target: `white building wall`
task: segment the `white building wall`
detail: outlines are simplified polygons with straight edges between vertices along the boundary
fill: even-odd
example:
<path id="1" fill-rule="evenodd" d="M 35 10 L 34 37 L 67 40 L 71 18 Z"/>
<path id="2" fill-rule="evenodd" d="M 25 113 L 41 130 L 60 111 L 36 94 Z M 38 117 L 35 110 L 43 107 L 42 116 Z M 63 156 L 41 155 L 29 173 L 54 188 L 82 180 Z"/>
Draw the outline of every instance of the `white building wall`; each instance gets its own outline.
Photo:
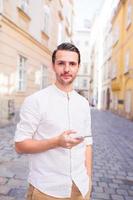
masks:
<path id="1" fill-rule="evenodd" d="M 97 105 L 98 109 L 101 109 L 102 107 L 102 95 L 103 91 L 102 84 L 102 79 L 104 71 L 102 70 L 105 69 L 101 66 L 103 66 L 105 57 L 104 43 L 106 35 L 106 31 L 108 27 L 108 25 L 111 21 L 113 14 L 114 16 L 115 9 L 117 6 L 119 2 L 119 0 L 108 0 L 110 1 L 105 1 L 105 2 L 100 13 L 95 19 L 93 23 L 93 26 L 91 30 L 90 39 L 90 50 L 89 54 L 90 58 L 90 66 L 92 62 L 95 64 L 94 65 L 93 69 L 94 71 L 95 77 L 92 77 L 94 83 L 93 86 L 93 94 L 92 98 L 96 98 L 97 96 L 96 102 L 97 100 Z M 98 52 L 94 54 L 94 57 L 95 61 L 91 61 L 91 57 L 93 49 L 95 49 L 94 53 L 95 52 Z"/>
<path id="2" fill-rule="evenodd" d="M 75 84 L 75 88 L 83 92 L 83 94 L 87 99 L 88 97 L 88 92 L 90 79 L 89 78 L 89 62 L 88 58 L 89 52 L 89 45 L 90 31 L 85 29 L 83 30 L 84 29 L 76 31 L 73 39 L 75 44 L 79 49 L 81 54 L 81 62 L 79 71 L 78 76 L 76 79 Z"/>

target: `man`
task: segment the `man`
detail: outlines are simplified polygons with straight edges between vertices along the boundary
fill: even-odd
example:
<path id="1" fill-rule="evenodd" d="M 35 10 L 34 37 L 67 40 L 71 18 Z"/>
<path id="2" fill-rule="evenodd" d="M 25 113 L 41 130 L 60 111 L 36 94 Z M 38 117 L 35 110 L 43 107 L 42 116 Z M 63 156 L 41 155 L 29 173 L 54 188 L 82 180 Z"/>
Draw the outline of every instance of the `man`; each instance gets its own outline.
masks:
<path id="1" fill-rule="evenodd" d="M 72 85 L 75 78 L 78 72 L 80 63 L 80 52 L 73 44 L 67 43 L 61 43 L 53 53 L 52 58 L 52 63 L 56 78 L 55 84 L 51 85 L 44 89 L 26 98 L 20 113 L 20 121 L 17 127 L 15 138 L 15 145 L 17 153 L 25 153 L 30 154 L 30 159 L 29 188 L 27 198 L 27 200 L 89 200 L 90 196 L 91 186 L 92 145 L 91 130 L 91 123 L 89 106 L 88 101 L 73 90 Z"/>

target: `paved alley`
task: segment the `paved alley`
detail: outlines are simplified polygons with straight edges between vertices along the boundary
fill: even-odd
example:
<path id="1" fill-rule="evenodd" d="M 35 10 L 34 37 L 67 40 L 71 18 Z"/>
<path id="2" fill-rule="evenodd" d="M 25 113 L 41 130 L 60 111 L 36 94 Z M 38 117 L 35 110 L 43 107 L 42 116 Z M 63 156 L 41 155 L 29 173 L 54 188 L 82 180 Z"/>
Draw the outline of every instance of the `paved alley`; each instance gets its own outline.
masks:
<path id="1" fill-rule="evenodd" d="M 94 143 L 94 166 L 93 187 L 92 200 L 133 200 L 133 122 L 130 121 L 115 115 L 109 112 L 100 112 L 96 110 L 92 110 L 92 124 Z"/>
<path id="2" fill-rule="evenodd" d="M 96 109 L 92 109 L 92 126 L 94 142 L 94 165 L 93 170 L 94 174 L 93 179 L 93 189 L 92 196 L 91 200 L 133 200 L 133 122 L 130 121 L 115 115 L 109 112 L 97 111 Z M 13 145 L 13 138 L 15 126 L 9 126 L 0 129 L 0 200 L 24 200 L 27 186 L 27 182 L 26 180 L 28 171 L 27 170 L 27 157 L 24 155 L 19 155 L 15 153 Z"/>

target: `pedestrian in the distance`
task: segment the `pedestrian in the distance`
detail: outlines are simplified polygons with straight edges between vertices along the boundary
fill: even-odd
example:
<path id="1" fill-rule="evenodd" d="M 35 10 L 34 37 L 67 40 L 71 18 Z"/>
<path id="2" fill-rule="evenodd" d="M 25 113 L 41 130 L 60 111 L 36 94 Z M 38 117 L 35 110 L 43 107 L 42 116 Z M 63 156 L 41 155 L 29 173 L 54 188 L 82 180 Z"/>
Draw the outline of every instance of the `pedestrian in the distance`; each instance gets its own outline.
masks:
<path id="1" fill-rule="evenodd" d="M 25 153 L 30 155 L 29 164 L 29 176 L 28 180 L 29 184 L 27 200 L 90 200 L 92 171 L 92 148 L 91 125 L 91 121 L 89 105 L 88 101 L 74 90 L 73 89 L 73 82 L 78 72 L 80 64 L 80 53 L 77 47 L 70 43 L 61 43 L 52 54 L 52 63 L 56 78 L 55 84 L 53 84 L 42 90 L 26 98 L 22 106 L 20 114 L 20 122 L 18 123 L 15 135 L 15 145 L 17 153 Z"/>

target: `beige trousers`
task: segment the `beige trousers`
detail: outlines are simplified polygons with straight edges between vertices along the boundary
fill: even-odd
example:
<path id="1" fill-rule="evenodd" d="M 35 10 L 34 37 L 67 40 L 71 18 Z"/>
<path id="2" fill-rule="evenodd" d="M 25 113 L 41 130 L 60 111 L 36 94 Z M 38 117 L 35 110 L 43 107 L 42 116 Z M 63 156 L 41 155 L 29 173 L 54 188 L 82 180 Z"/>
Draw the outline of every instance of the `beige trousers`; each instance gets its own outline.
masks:
<path id="1" fill-rule="evenodd" d="M 70 198 L 58 198 L 47 195 L 41 192 L 37 189 L 31 185 L 29 185 L 28 193 L 27 196 L 27 200 L 90 200 L 90 192 L 88 192 L 85 198 L 83 198 L 79 190 L 75 184 L 73 183 L 72 187 L 72 191 L 71 196 Z"/>

